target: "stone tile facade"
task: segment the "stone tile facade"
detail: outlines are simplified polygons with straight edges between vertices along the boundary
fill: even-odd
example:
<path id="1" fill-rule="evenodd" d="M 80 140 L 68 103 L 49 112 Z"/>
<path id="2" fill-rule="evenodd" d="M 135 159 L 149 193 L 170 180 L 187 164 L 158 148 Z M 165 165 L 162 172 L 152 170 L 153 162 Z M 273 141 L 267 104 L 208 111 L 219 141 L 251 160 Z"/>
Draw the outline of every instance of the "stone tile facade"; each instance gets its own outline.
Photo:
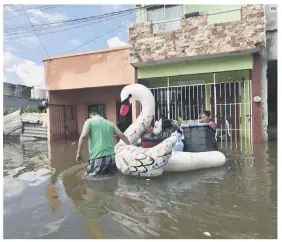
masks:
<path id="1" fill-rule="evenodd" d="M 190 56 L 195 56 L 211 54 L 246 50 L 255 48 L 261 45 L 265 45 L 264 9 L 264 5 L 244 5 L 241 9 L 241 20 L 210 25 L 208 23 L 208 13 L 200 13 L 200 16 L 186 19 L 182 17 L 181 26 L 179 30 L 155 34 L 152 33 L 152 24 L 149 22 L 135 25 L 129 28 L 130 54 L 130 60 L 132 64 L 150 61 L 163 60 L 173 58 L 178 58 Z"/>

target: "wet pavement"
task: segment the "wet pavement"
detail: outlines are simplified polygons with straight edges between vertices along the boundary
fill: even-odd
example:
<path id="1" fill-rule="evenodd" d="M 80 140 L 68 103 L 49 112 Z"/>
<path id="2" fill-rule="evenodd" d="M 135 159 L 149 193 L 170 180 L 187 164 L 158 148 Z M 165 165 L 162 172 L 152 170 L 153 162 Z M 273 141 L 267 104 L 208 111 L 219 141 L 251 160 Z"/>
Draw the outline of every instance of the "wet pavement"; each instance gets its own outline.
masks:
<path id="1" fill-rule="evenodd" d="M 227 164 L 219 168 L 179 173 L 166 173 L 160 177 L 148 180 L 140 178 L 126 177 L 119 173 L 113 174 L 109 178 L 97 181 L 85 182 L 80 178 L 84 170 L 84 165 L 79 165 L 75 162 L 76 144 L 70 143 L 53 143 L 48 151 L 47 141 L 28 141 L 24 142 L 16 141 L 4 141 L 4 161 L 3 165 L 4 179 L 4 238 L 20 239 L 27 238 L 70 239 L 101 238 L 124 238 L 189 239 L 213 238 L 220 239 L 256 239 L 277 238 L 277 141 L 262 145 L 255 145 L 252 150 L 223 150 L 228 159 Z M 87 158 L 85 150 L 84 158 Z"/>

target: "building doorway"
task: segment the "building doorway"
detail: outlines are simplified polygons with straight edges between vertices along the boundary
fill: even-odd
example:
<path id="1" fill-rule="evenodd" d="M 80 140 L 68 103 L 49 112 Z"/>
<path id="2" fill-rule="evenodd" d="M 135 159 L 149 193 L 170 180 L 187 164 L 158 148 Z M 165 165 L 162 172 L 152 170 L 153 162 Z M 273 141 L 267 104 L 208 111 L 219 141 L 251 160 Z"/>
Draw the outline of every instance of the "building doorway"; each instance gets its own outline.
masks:
<path id="1" fill-rule="evenodd" d="M 148 79 L 138 81 L 150 89 L 155 99 L 155 117 L 154 121 L 159 119 L 161 114 L 164 114 L 167 118 L 175 120 L 182 118 L 184 124 L 198 124 L 200 113 L 204 110 L 210 110 L 217 124 L 217 138 L 221 146 L 238 148 L 249 147 L 252 142 L 252 110 L 251 99 L 252 83 L 249 69 L 244 70 L 232 71 L 225 72 L 201 74 L 197 75 L 177 76 L 167 77 L 160 80 Z"/>
<path id="2" fill-rule="evenodd" d="M 58 105 L 50 104 L 49 107 L 49 114 L 50 136 L 50 140 L 52 141 L 63 140 L 76 140 L 78 136 L 77 123 L 76 108 L 75 106 L 65 105 Z"/>

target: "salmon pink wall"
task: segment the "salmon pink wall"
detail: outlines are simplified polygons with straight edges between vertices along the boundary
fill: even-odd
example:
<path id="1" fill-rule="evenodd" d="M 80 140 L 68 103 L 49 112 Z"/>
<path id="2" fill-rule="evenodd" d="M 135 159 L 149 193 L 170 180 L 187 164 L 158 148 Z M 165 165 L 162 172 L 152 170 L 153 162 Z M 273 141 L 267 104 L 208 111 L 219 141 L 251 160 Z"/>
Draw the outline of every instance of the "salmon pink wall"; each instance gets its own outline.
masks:
<path id="1" fill-rule="evenodd" d="M 127 46 L 122 48 L 102 50 L 102 51 L 91 52 L 68 56 L 55 57 L 50 59 L 44 60 L 44 66 L 46 87 L 48 91 L 57 90 L 61 90 L 85 88 L 93 87 L 114 86 L 126 85 L 128 84 L 135 83 L 135 70 L 129 61 L 129 50 Z"/>
<path id="2" fill-rule="evenodd" d="M 53 91 L 49 91 L 49 101 L 50 105 L 74 105 L 76 108 L 76 117 L 78 133 L 80 134 L 84 123 L 87 117 L 87 106 L 91 104 L 106 104 L 106 115 L 108 120 L 116 124 L 116 101 L 120 99 L 120 92 L 124 86 L 118 86 L 116 87 L 107 87 L 91 88 L 71 90 Z M 50 113 L 49 116 L 50 119 L 55 118 L 54 116 L 55 114 Z"/>
<path id="3" fill-rule="evenodd" d="M 106 106 L 106 115 L 108 120 L 114 123 L 116 123 L 116 101 L 120 99 L 120 93 L 123 87 L 124 86 L 121 86 L 117 87 L 110 87 L 96 88 L 80 89 L 74 90 L 75 103 L 77 103 L 76 107 L 77 115 L 78 130 L 80 134 L 82 127 L 87 117 L 87 105 L 94 104 L 105 104 Z"/>
<path id="4" fill-rule="evenodd" d="M 49 101 L 49 104 L 62 105 L 74 105 L 75 103 L 74 98 L 73 100 L 74 94 L 74 90 L 63 90 L 59 91 L 49 91 L 48 97 Z"/>

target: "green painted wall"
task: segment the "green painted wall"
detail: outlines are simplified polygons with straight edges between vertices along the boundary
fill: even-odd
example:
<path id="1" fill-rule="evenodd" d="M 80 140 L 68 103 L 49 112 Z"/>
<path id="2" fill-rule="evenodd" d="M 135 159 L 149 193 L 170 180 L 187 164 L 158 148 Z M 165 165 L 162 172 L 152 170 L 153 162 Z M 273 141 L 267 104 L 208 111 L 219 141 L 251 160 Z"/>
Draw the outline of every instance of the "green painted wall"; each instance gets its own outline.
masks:
<path id="1" fill-rule="evenodd" d="M 204 4 L 198 5 L 190 4 L 192 5 L 184 5 L 184 13 L 199 12 L 205 12 L 212 13 L 229 10 L 237 9 L 241 8 L 242 5 L 219 5 L 215 4 L 205 5 Z M 233 11 L 231 12 L 212 15 L 209 15 L 208 19 L 208 23 L 211 24 L 225 22 L 240 20 L 241 18 L 241 12 L 242 11 L 238 10 L 237 11 Z M 136 11 L 136 23 L 141 23 L 146 21 L 146 18 L 145 9 L 138 8 Z M 142 7 L 145 5 L 141 5 Z"/>
<path id="2" fill-rule="evenodd" d="M 187 85 L 200 84 L 199 81 L 201 81 L 205 84 L 214 82 L 214 74 L 212 73 L 207 73 L 205 74 L 186 75 L 180 76 L 170 76 L 169 79 L 169 85 L 172 86 Z M 244 80 L 249 80 L 251 79 L 249 70 L 237 70 L 235 71 L 231 71 L 215 73 L 215 79 L 216 83 L 222 82 L 226 82 L 230 81 L 230 82 L 242 80 L 244 77 Z M 166 87 L 168 86 L 167 77 L 160 77 L 158 78 L 139 79 L 138 82 L 150 88 Z"/>
<path id="3" fill-rule="evenodd" d="M 237 8 L 241 8 L 241 5 L 232 5 L 228 4 L 226 5 L 212 4 L 208 5 L 202 4 L 197 5 L 191 4 L 186 4 L 184 10 L 185 8 L 185 13 L 198 12 L 196 11 L 202 12 L 206 12 L 210 13 L 222 11 L 235 9 Z"/>
<path id="4" fill-rule="evenodd" d="M 205 5 L 201 4 L 203 5 L 185 5 L 184 8 L 185 13 L 198 12 L 203 12 L 214 13 L 229 10 L 240 9 L 242 5 L 215 5 L 217 4 L 211 5 Z M 230 12 L 217 14 L 208 16 L 208 23 L 211 24 L 240 20 L 241 18 L 241 10 L 238 10 Z"/>
<path id="5" fill-rule="evenodd" d="M 252 69 L 253 62 L 252 55 L 244 56 L 225 57 L 209 59 L 193 61 L 190 61 L 186 63 L 174 63 L 161 65 L 157 65 L 138 68 L 137 73 L 138 71 L 138 79 L 173 76 L 188 75 L 204 73 L 209 73 L 229 71 L 237 70 Z"/>

